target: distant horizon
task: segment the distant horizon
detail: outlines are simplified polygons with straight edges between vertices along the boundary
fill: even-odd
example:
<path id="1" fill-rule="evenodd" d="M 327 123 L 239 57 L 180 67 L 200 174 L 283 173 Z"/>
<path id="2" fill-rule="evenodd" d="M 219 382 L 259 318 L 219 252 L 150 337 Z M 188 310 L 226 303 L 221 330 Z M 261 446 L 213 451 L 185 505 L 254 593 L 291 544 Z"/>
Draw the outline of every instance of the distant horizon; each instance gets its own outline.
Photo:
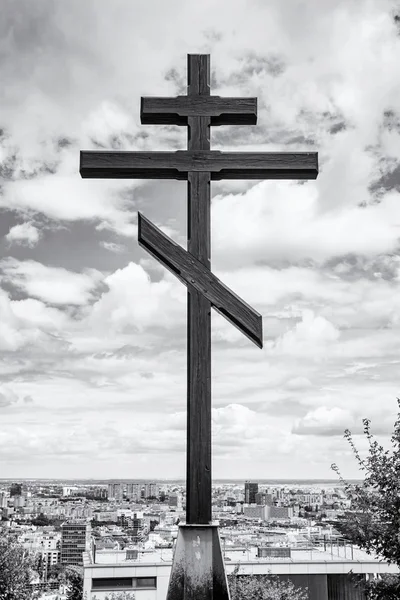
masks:
<path id="1" fill-rule="evenodd" d="M 187 478 L 142 478 L 138 477 L 128 478 L 107 478 L 103 479 L 97 478 L 78 478 L 74 479 L 68 478 L 53 478 L 49 477 L 43 478 L 16 477 L 14 478 L 0 478 L 0 482 L 4 481 L 5 482 L 18 480 L 35 481 L 67 482 L 82 482 L 86 481 L 101 482 L 128 482 L 133 480 L 146 482 L 147 481 L 153 482 L 155 481 L 172 482 L 176 483 L 181 482 L 185 482 Z M 215 482 L 221 482 L 244 483 L 247 481 L 261 483 L 298 483 L 302 482 L 313 483 L 336 483 L 341 484 L 340 480 L 336 479 L 312 478 L 243 478 L 217 478 L 212 480 Z M 362 479 L 347 479 L 348 482 L 362 481 Z"/>

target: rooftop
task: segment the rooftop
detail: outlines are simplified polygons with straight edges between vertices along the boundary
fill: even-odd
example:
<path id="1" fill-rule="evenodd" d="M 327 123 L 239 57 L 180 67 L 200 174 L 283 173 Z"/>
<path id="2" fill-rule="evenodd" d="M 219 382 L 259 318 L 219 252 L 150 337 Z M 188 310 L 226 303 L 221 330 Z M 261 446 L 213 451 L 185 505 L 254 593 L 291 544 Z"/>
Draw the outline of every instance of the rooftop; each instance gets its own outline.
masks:
<path id="1" fill-rule="evenodd" d="M 279 565 L 302 565 L 302 569 L 307 565 L 330 564 L 335 566 L 343 565 L 343 570 L 365 571 L 362 565 L 366 565 L 375 572 L 400 572 L 395 565 L 390 565 L 376 556 L 369 555 L 364 551 L 352 545 L 331 547 L 328 543 L 325 550 L 323 545 L 306 548 L 291 548 L 291 557 L 257 557 L 257 546 L 250 546 L 249 548 L 225 549 L 224 558 L 227 565 L 240 563 L 244 566 L 248 564 L 256 564 L 268 566 Z M 128 560 L 126 550 L 97 550 L 94 562 L 92 552 L 85 553 L 84 558 L 85 567 L 97 565 L 112 566 L 116 565 L 120 566 L 149 565 L 172 565 L 173 549 L 165 548 L 138 550 L 138 558 Z"/>

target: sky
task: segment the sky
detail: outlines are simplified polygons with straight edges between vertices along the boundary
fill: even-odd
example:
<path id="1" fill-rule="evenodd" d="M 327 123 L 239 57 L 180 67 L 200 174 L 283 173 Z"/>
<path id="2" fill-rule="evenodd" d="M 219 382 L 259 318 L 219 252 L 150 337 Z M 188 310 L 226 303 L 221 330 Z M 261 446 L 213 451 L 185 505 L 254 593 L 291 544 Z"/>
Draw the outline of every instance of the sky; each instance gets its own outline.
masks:
<path id="1" fill-rule="evenodd" d="M 138 210 L 181 245 L 186 248 L 186 185 L 185 181 L 81 179 L 79 172 L 79 150 L 185 150 L 186 128 L 140 124 L 140 97 L 185 95 L 187 53 L 211 54 L 212 95 L 258 97 L 258 125 L 212 127 L 211 146 L 214 150 L 272 152 L 318 151 L 320 173 L 315 181 L 225 181 L 212 183 L 212 272 L 263 316 L 264 346 L 261 351 L 215 311 L 212 315 L 212 387 L 213 477 L 218 478 L 335 478 L 330 465 L 335 461 L 345 477 L 362 477 L 343 431 L 349 428 L 361 453 L 368 448 L 362 432 L 362 418 L 369 418 L 379 441 L 388 445 L 398 411 L 400 344 L 400 7 L 391 0 L 238 0 L 56 1 L 3 0 L 0 42 L 0 477 L 183 478 L 186 470 L 186 288 L 137 244 Z"/>

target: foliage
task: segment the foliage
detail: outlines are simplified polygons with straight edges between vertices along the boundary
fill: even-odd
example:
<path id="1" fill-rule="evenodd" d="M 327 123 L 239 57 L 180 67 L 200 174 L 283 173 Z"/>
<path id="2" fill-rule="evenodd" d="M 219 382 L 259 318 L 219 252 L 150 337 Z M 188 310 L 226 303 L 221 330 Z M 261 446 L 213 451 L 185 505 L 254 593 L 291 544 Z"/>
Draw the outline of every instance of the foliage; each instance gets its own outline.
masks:
<path id="1" fill-rule="evenodd" d="M 398 600 L 400 597 L 400 579 L 398 575 L 394 574 L 383 574 L 381 579 L 376 579 L 366 582 L 361 580 L 360 586 L 365 592 L 368 600 Z"/>
<path id="2" fill-rule="evenodd" d="M 68 569 L 66 573 L 68 585 L 67 590 L 67 600 L 82 600 L 83 594 L 83 578 L 82 574 L 80 574 L 74 571 L 68 571 Z"/>
<path id="3" fill-rule="evenodd" d="M 351 508 L 338 523 L 336 527 L 342 534 L 369 554 L 377 554 L 384 558 L 389 564 L 395 564 L 400 568 L 400 413 L 399 411 L 391 440 L 392 450 L 386 450 L 377 442 L 371 432 L 369 419 L 363 419 L 364 433 L 368 442 L 368 457 L 362 459 L 354 443 L 351 432 L 346 428 L 344 435 L 350 445 L 359 466 L 359 470 L 364 473 L 364 481 L 360 484 L 350 484 L 344 480 L 336 464 L 332 464 L 331 468 L 337 473 L 348 497 L 351 501 Z M 396 575 L 386 575 L 380 580 L 372 580 L 366 584 L 366 591 L 370 599 L 381 599 L 399 598 L 400 578 Z M 400 409 L 400 399 L 397 400 Z"/>
<path id="4" fill-rule="evenodd" d="M 48 570 L 47 577 L 48 581 L 52 580 L 53 581 L 57 581 L 61 583 L 65 583 L 66 581 L 66 567 L 64 564 L 58 563 L 57 564 L 51 565 Z"/>
<path id="5" fill-rule="evenodd" d="M 32 578 L 32 572 L 34 565 L 34 560 L 22 546 L 15 539 L 3 534 L 0 538 L 0 598 L 8 600 L 32 600 L 35 596 L 30 585 Z"/>
<path id="6" fill-rule="evenodd" d="M 42 513 L 40 513 L 37 517 L 31 520 L 31 522 L 33 525 L 40 526 L 47 526 L 51 524 L 51 522 L 49 518 L 45 515 Z"/>
<path id="7" fill-rule="evenodd" d="M 300 588 L 296 588 L 292 582 L 288 581 L 280 581 L 277 576 L 270 575 L 250 575 L 242 576 L 238 575 L 239 569 L 239 565 L 237 565 L 232 573 L 227 576 L 231 596 L 231 600 L 265 600 L 307 600 L 308 596 L 308 591 Z"/>

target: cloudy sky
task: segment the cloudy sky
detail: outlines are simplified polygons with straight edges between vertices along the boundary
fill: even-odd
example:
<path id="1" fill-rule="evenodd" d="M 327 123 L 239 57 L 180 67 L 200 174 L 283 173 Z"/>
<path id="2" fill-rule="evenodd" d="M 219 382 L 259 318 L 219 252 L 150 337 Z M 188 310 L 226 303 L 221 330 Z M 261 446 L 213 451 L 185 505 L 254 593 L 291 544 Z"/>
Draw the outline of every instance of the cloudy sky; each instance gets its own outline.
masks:
<path id="1" fill-rule="evenodd" d="M 140 125 L 140 96 L 173 96 L 186 93 L 186 54 L 211 53 L 212 94 L 258 97 L 258 126 L 213 128 L 211 148 L 232 151 L 318 151 L 320 170 L 317 181 L 215 182 L 212 187 L 212 264 L 214 273 L 263 316 L 264 348 L 260 350 L 217 314 L 213 314 L 213 476 L 247 478 L 335 477 L 329 465 L 336 461 L 346 477 L 359 475 L 342 431 L 349 427 L 363 449 L 361 418 L 368 417 L 381 440 L 388 439 L 397 415 L 400 355 L 400 24 L 393 1 L 383 0 L 168 0 L 56 1 L 3 0 L 0 27 L 0 430 L 0 477 L 185 477 L 186 420 L 186 289 L 137 245 L 138 209 L 182 245 L 186 243 L 186 183 L 172 181 L 82 180 L 78 172 L 80 149 L 177 150 L 186 148 L 185 128 Z"/>

